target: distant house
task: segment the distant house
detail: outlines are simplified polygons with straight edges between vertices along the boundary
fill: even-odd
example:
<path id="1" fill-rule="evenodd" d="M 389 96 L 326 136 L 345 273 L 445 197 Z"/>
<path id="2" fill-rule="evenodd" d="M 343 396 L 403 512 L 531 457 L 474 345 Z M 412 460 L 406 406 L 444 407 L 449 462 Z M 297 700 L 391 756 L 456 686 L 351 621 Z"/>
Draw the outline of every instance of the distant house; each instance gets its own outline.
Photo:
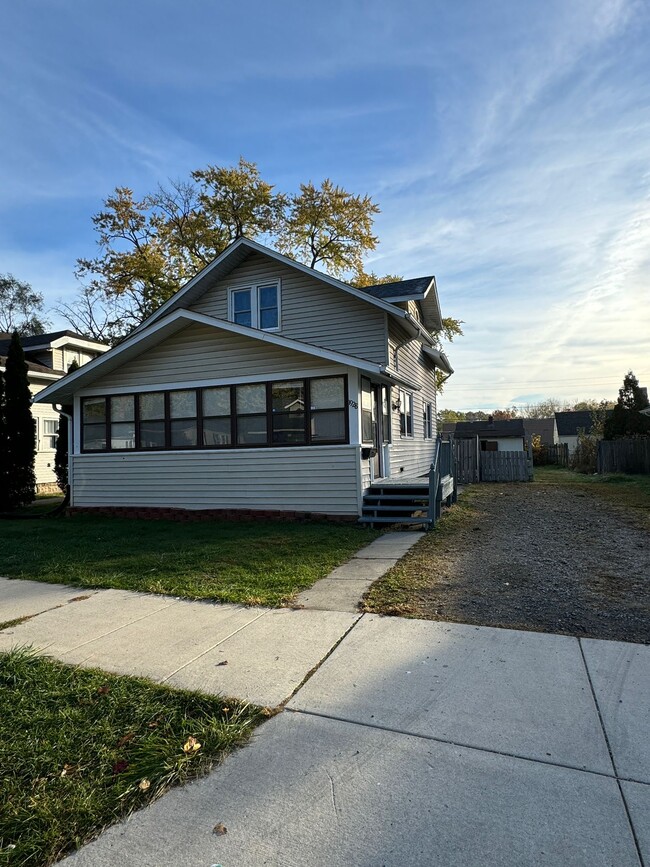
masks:
<path id="1" fill-rule="evenodd" d="M 524 451 L 526 436 L 523 420 L 519 419 L 507 420 L 494 420 L 490 416 L 488 421 L 458 422 L 455 425 L 454 437 L 459 438 L 473 438 L 478 437 L 481 451 Z"/>
<path id="2" fill-rule="evenodd" d="M 118 345 L 38 396 L 40 402 L 74 403 L 74 442 L 70 460 L 73 509 L 250 511 L 256 514 L 302 513 L 359 517 L 364 495 L 377 479 L 417 478 L 428 471 L 436 450 L 436 370 L 448 375 L 454 372 L 435 339 L 443 324 L 433 276 L 359 289 L 308 267 L 244 237 L 233 243 Z"/>
<path id="3" fill-rule="evenodd" d="M 578 433 L 582 431 L 587 434 L 591 433 L 593 420 L 591 411 L 569 411 L 567 412 L 556 412 L 555 417 L 557 428 L 559 443 L 568 445 L 569 457 L 574 453 L 578 442 Z"/>
<path id="4" fill-rule="evenodd" d="M 31 394 L 35 395 L 64 376 L 73 361 L 81 366 L 106 351 L 109 346 L 86 338 L 72 331 L 60 331 L 52 333 L 20 338 L 28 368 L 28 375 Z M 32 412 L 36 425 L 36 451 L 35 468 L 37 491 L 41 493 L 58 490 L 54 468 L 54 460 L 60 414 L 48 404 L 32 403 Z M 11 334 L 0 332 L 0 371 L 4 373 Z"/>
<path id="5" fill-rule="evenodd" d="M 555 417 L 540 419 L 524 418 L 523 421 L 526 437 L 530 442 L 535 435 L 541 437 L 541 444 L 545 446 L 550 446 L 558 444 L 558 434 L 557 425 Z"/>

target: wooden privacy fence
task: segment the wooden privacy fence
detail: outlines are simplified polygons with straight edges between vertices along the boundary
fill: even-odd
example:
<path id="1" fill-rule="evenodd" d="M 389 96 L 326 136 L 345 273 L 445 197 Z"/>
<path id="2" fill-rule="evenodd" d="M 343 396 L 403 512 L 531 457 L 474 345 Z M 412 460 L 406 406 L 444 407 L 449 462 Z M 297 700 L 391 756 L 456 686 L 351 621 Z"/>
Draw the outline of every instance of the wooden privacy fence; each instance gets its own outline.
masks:
<path id="1" fill-rule="evenodd" d="M 598 442 L 597 469 L 598 473 L 650 474 L 650 437 L 640 437 L 638 438 L 623 438 L 610 441 L 602 440 Z"/>
<path id="2" fill-rule="evenodd" d="M 479 437 L 470 438 L 455 438 L 451 439 L 454 455 L 456 485 L 466 485 L 481 481 L 505 482 L 510 481 L 531 481 L 533 476 L 531 454 L 527 451 L 481 451 Z"/>
<path id="3" fill-rule="evenodd" d="M 546 465 L 556 465 L 564 467 L 568 467 L 569 461 L 568 445 L 564 443 L 552 445 L 543 445 L 533 451 L 534 464 L 539 466 Z"/>
<path id="4" fill-rule="evenodd" d="M 532 459 L 527 451 L 481 451 L 480 456 L 480 477 L 483 482 L 505 482 L 528 481 L 532 480 Z"/>

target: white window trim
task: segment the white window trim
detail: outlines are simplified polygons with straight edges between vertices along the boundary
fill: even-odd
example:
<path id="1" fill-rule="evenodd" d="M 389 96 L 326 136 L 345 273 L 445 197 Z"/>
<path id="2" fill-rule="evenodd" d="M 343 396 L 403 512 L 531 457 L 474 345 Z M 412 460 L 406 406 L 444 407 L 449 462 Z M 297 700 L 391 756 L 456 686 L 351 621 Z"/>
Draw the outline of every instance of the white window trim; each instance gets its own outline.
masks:
<path id="1" fill-rule="evenodd" d="M 414 427 L 415 408 L 414 403 L 414 394 L 404 389 L 400 389 L 399 394 L 400 410 L 399 408 L 400 420 L 400 439 L 414 439 L 415 432 Z M 410 434 L 401 432 L 401 415 L 405 402 L 404 398 L 407 394 L 410 398 L 410 406 L 411 432 Z M 407 424 L 404 428 L 408 428 Z"/>
<path id="2" fill-rule="evenodd" d="M 48 433 L 46 423 L 51 421 L 55 423 L 58 429 L 59 420 L 50 418 L 41 418 L 41 440 L 39 441 L 40 451 L 46 451 L 51 452 L 56 451 L 56 440 L 58 436 L 58 433 Z M 54 439 L 54 446 L 42 444 Z"/>
<path id="3" fill-rule="evenodd" d="M 228 318 L 230 322 L 235 322 L 234 313 L 234 295 L 239 291 L 246 290 L 250 290 L 251 294 L 251 327 L 268 332 L 279 332 L 281 329 L 282 315 L 281 290 L 281 281 L 280 278 L 232 286 L 228 288 Z M 259 289 L 264 287 L 275 286 L 277 291 L 278 323 L 278 327 L 261 329 L 259 325 Z"/>

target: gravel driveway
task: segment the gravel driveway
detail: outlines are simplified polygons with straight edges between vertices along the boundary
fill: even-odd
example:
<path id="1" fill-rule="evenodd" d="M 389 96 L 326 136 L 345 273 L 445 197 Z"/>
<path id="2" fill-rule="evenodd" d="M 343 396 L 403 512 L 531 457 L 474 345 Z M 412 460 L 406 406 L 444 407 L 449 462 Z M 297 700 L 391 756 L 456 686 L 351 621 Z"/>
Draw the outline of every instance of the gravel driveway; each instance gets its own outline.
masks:
<path id="1" fill-rule="evenodd" d="M 441 524 L 441 530 L 427 535 L 394 570 L 374 585 L 366 601 L 366 610 L 491 626 L 534 630 L 650 644 L 650 534 L 626 511 L 583 491 L 543 484 L 486 484 L 469 488 L 461 511 L 463 516 Z"/>

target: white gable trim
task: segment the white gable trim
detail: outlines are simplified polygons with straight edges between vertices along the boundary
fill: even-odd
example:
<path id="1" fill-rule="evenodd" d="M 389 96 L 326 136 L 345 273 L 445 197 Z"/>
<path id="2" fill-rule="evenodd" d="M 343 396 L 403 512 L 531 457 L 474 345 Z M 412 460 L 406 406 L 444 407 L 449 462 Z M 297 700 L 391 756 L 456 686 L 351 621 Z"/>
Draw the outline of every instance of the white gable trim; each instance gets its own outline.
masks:
<path id="1" fill-rule="evenodd" d="M 271 248 L 265 246 L 246 238 L 240 238 L 227 247 L 216 259 L 204 268 L 145 320 L 136 330 L 140 330 L 154 322 L 175 307 L 179 306 L 185 297 L 203 281 L 214 269 L 223 264 L 238 250 L 242 247 L 246 247 L 252 251 L 269 257 L 288 267 L 293 268 L 316 279 L 326 283 L 390 314 L 401 319 L 405 318 L 405 311 L 381 299 L 374 298 L 366 293 L 332 277 L 307 266 L 281 254 Z"/>
<path id="2" fill-rule="evenodd" d="M 258 330 L 189 310 L 178 309 L 155 323 L 151 323 L 146 330 L 135 332 L 122 343 L 40 392 L 37 397 L 38 402 L 57 402 L 69 400 L 70 395 L 89 385 L 101 376 L 117 368 L 123 363 L 138 356 L 144 349 L 157 345 L 160 341 L 190 324 L 200 324 L 313 356 L 346 366 L 356 368 L 377 376 L 397 380 L 395 374 L 384 366 L 338 352 L 284 337 L 276 333 Z"/>

